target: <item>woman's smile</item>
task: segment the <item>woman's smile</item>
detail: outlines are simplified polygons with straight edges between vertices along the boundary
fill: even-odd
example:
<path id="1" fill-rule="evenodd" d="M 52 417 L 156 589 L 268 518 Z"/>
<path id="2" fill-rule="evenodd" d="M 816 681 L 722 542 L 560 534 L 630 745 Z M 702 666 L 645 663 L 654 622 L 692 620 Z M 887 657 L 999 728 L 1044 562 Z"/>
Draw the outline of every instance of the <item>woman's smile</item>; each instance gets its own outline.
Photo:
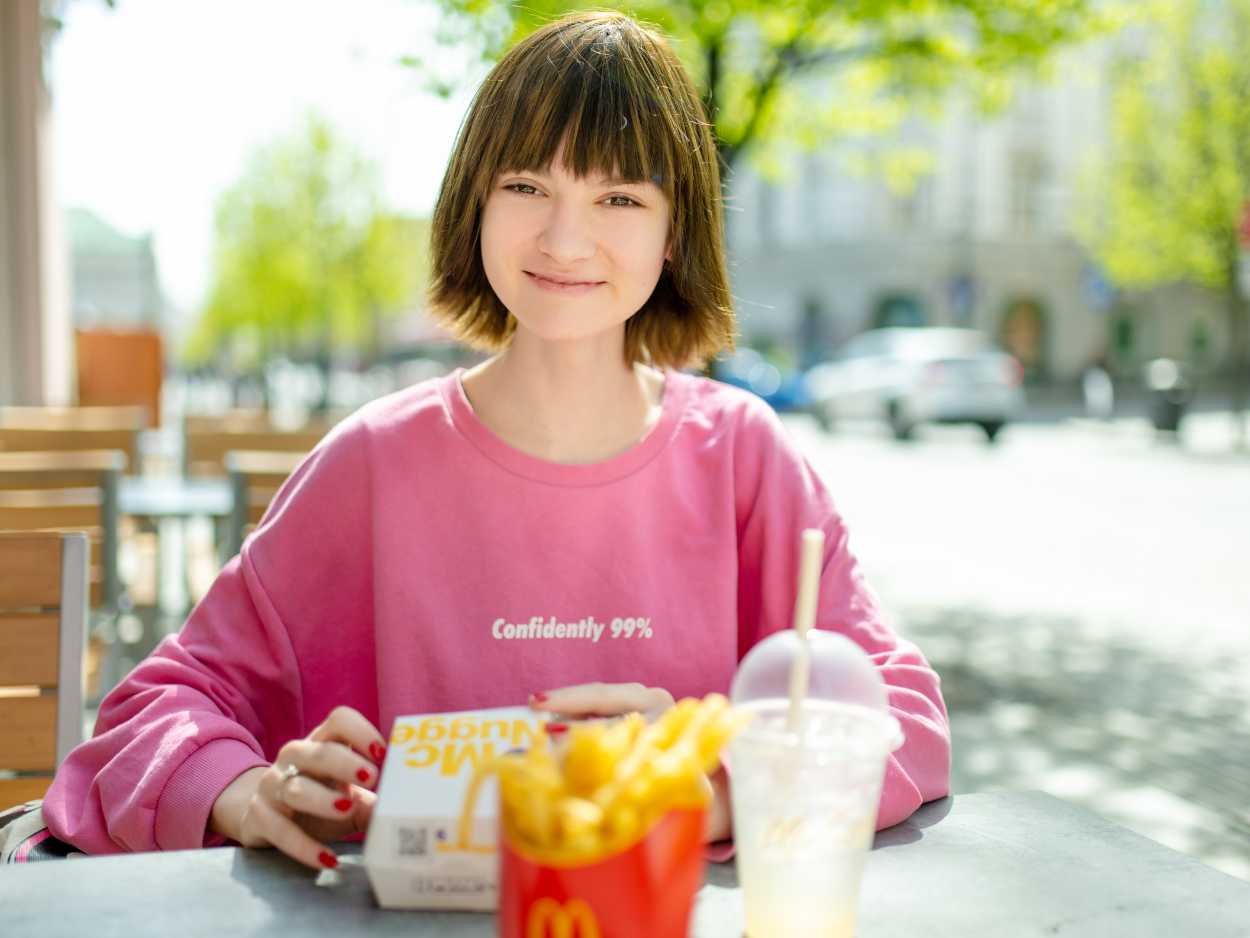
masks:
<path id="1" fill-rule="evenodd" d="M 550 279 L 528 271 L 524 271 L 527 278 L 533 285 L 545 291 L 567 295 L 581 295 L 592 291 L 605 284 L 603 282 L 584 282 L 566 283 Z"/>

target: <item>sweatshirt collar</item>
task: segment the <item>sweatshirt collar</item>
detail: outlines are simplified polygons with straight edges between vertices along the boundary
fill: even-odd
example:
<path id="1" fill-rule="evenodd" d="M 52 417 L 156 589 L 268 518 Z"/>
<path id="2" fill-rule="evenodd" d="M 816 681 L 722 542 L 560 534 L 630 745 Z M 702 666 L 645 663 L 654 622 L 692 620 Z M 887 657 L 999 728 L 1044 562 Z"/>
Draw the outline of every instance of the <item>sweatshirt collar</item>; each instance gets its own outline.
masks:
<path id="1" fill-rule="evenodd" d="M 609 483 L 627 477 L 645 466 L 667 446 L 679 426 L 685 407 L 689 376 L 671 369 L 664 369 L 665 381 L 659 420 L 644 437 L 627 450 L 609 459 L 587 464 L 572 464 L 547 461 L 528 454 L 510 445 L 483 424 L 474 411 L 461 383 L 464 368 L 457 368 L 440 380 L 440 390 L 444 405 L 456 429 L 487 458 L 509 471 L 532 480 L 559 486 L 589 486 Z"/>

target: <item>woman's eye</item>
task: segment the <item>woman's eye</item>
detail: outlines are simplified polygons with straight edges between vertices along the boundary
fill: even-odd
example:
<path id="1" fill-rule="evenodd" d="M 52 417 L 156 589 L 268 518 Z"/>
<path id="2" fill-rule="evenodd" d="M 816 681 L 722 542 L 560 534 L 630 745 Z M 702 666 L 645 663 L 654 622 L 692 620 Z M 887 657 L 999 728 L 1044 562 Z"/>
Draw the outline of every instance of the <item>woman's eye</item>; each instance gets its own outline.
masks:
<path id="1" fill-rule="evenodd" d="M 614 207 L 640 207 L 640 203 L 627 196 L 620 195 L 608 196 L 604 201 Z M 523 195 L 539 194 L 538 190 L 532 185 L 524 183 L 513 183 L 502 185 L 503 190 L 513 191 Z"/>

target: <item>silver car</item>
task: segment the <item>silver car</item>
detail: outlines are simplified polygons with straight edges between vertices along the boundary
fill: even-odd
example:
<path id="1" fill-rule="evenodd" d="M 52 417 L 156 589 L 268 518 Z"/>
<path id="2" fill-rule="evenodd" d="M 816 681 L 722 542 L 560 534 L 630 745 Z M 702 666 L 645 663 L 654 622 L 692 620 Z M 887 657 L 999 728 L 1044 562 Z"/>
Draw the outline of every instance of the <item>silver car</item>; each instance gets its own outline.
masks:
<path id="1" fill-rule="evenodd" d="M 1010 355 L 998 348 L 986 334 L 970 329 L 931 327 L 923 328 L 883 328 L 862 333 L 843 346 L 831 360 L 815 366 L 806 374 L 813 412 L 827 429 L 843 418 L 884 418 L 898 440 L 910 439 L 919 423 L 972 423 L 980 426 L 991 443 L 1018 411 L 1023 402 L 1021 365 Z"/>

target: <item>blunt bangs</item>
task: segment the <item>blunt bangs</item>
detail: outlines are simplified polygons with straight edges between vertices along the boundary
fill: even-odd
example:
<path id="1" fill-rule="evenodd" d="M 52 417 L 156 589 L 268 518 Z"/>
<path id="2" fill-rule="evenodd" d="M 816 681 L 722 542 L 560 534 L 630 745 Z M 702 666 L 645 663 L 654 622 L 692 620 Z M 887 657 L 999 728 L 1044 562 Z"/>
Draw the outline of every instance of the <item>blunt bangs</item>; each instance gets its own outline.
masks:
<path id="1" fill-rule="evenodd" d="M 674 101 L 654 100 L 653 86 L 663 89 L 666 82 L 640 82 L 637 58 L 618 26 L 574 22 L 560 33 L 560 42 L 518 49 L 518 62 L 499 86 L 491 89 L 489 107 L 519 116 L 509 124 L 510 132 L 497 135 L 483 154 L 483 174 L 491 181 L 499 171 L 548 170 L 563 142 L 565 167 L 578 179 L 598 174 L 635 182 L 655 182 L 672 202 L 676 192 L 674 175 L 682 164 L 677 149 L 682 136 L 674 118 Z M 639 30 L 633 42 L 646 38 Z"/>

